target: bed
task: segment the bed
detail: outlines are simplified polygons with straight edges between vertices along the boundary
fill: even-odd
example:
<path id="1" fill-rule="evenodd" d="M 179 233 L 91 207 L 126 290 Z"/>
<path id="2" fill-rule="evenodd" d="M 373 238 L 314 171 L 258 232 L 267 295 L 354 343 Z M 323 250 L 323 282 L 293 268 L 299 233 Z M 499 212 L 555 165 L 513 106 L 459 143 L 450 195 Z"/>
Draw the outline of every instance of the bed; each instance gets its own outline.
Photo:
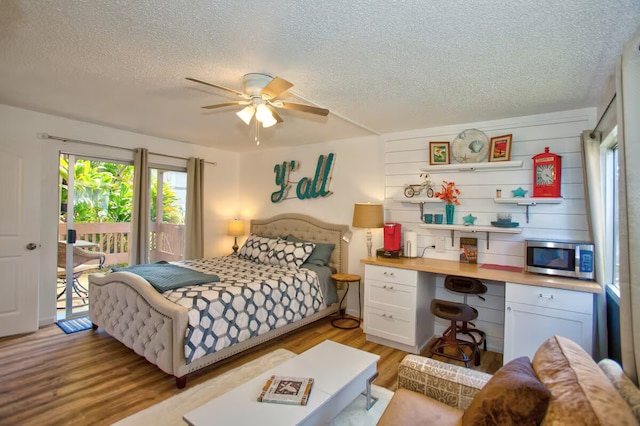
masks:
<path id="1" fill-rule="evenodd" d="M 100 327 L 113 337 L 167 373 L 176 377 L 176 387 L 183 388 L 186 384 L 188 374 L 205 367 L 334 313 L 338 310 L 337 296 L 328 303 L 318 303 L 317 298 L 310 297 L 313 306 L 302 316 L 288 317 L 286 322 L 281 321 L 258 334 L 241 339 L 234 335 L 232 339 L 209 353 L 201 351 L 194 357 L 196 350 L 189 342 L 194 333 L 194 326 L 197 322 L 202 330 L 202 319 L 197 316 L 183 297 L 187 292 L 183 289 L 174 289 L 161 293 L 140 275 L 123 271 L 103 274 L 92 274 L 89 278 L 89 315 L 95 329 Z M 334 272 L 345 273 L 348 267 L 348 249 L 343 236 L 349 229 L 347 225 L 327 223 L 311 217 L 299 214 L 283 214 L 268 219 L 251 221 L 251 234 L 262 237 L 283 238 L 336 245 L 330 256 L 328 267 Z M 202 270 L 202 262 L 218 269 L 220 261 L 224 267 L 216 272 L 220 282 L 212 285 L 228 285 L 228 270 L 242 270 L 235 256 L 207 260 L 187 262 L 187 267 L 197 270 Z M 307 286 L 315 274 L 308 271 L 305 264 L 296 271 L 287 272 L 282 268 L 274 273 L 285 280 L 298 280 Z M 264 276 L 261 286 L 268 286 L 273 275 L 261 266 L 256 266 Z M 243 247 L 239 253 L 247 254 L 247 248 Z M 258 309 L 262 300 L 253 303 Z M 290 278 L 287 274 L 296 275 Z"/>

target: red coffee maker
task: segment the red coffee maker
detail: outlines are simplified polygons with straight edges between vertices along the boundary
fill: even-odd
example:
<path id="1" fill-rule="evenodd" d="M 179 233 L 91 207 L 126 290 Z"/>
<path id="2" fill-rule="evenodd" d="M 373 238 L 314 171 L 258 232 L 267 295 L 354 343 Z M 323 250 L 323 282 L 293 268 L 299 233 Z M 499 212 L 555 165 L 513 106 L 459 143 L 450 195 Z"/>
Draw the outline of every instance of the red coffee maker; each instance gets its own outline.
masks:
<path id="1" fill-rule="evenodd" d="M 384 250 L 390 252 L 399 252 L 401 249 L 401 223 L 385 222 L 384 227 Z"/>

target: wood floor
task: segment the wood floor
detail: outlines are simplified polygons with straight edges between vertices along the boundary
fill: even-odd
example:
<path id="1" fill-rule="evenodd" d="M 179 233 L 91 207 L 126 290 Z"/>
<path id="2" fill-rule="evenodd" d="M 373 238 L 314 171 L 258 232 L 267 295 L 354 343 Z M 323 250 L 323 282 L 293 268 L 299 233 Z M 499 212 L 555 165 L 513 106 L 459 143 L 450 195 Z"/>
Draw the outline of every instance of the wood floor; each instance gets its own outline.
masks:
<path id="1" fill-rule="evenodd" d="M 43 328 L 36 333 L 0 339 L 0 425 L 108 425 L 181 392 L 175 386 L 175 380 L 99 329 L 95 331 L 90 330 L 67 335 L 54 324 Z M 392 390 L 396 389 L 397 365 L 407 353 L 367 341 L 361 329 L 343 330 L 332 327 L 329 319 L 324 319 L 275 341 L 269 342 L 246 353 L 237 355 L 218 366 L 212 366 L 191 374 L 188 380 L 187 389 L 261 356 L 277 348 L 284 348 L 299 354 L 327 338 L 356 348 L 381 355 L 378 365 L 379 376 L 374 383 Z M 483 352 L 481 366 L 473 368 L 492 373 L 502 365 L 502 354 Z"/>

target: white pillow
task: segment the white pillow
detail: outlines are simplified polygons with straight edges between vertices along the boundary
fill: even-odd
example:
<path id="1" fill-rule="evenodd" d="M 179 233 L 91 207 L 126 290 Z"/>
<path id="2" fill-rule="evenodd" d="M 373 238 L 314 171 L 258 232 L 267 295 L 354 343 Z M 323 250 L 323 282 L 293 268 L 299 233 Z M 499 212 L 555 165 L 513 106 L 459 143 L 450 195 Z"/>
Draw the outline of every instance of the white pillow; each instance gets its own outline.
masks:
<path id="1" fill-rule="evenodd" d="M 245 242 L 239 252 L 238 257 L 248 260 L 264 263 L 268 253 L 276 244 L 279 238 L 261 237 L 252 233 Z"/>
<path id="2" fill-rule="evenodd" d="M 315 244 L 310 242 L 295 242 L 283 240 L 279 240 L 266 256 L 264 263 L 288 267 L 300 267 L 311 254 L 315 248 Z"/>

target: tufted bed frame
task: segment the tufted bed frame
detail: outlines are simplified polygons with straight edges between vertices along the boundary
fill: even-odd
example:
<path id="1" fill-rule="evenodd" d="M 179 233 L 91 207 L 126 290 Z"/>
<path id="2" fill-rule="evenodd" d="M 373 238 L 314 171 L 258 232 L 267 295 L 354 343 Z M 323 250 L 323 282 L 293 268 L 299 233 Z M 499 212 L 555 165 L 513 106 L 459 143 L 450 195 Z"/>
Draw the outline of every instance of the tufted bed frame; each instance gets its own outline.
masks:
<path id="1" fill-rule="evenodd" d="M 183 388 L 186 384 L 188 374 L 296 329 L 338 311 L 338 304 L 334 304 L 308 317 L 200 358 L 187 365 L 184 354 L 184 340 L 188 323 L 187 309 L 170 301 L 160 294 L 143 277 L 127 272 L 118 272 L 107 274 L 92 274 L 89 278 L 89 315 L 95 329 L 102 327 L 106 332 L 167 373 L 176 377 L 176 387 Z M 349 230 L 347 225 L 331 224 L 300 214 L 283 214 L 268 219 L 251 221 L 251 232 L 260 236 L 283 237 L 290 234 L 309 241 L 336 244 L 329 265 L 339 272 L 346 272 L 348 267 L 348 247 L 342 236 Z"/>

